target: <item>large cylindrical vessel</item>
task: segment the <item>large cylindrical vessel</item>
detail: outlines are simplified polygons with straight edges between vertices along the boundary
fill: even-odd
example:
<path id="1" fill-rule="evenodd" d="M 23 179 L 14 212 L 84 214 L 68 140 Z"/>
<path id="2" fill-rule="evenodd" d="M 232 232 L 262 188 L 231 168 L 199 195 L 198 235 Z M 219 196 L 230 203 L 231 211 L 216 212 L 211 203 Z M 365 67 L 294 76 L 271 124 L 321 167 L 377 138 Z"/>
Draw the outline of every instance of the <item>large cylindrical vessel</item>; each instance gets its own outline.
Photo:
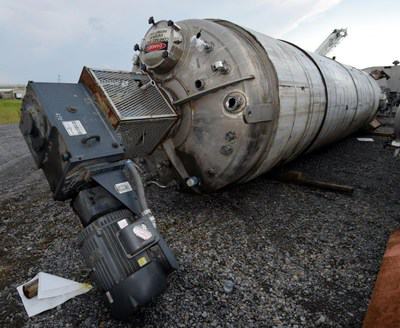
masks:
<path id="1" fill-rule="evenodd" d="M 182 177 L 195 176 L 201 181 L 201 189 L 207 191 L 219 189 L 229 184 L 249 181 L 279 164 L 289 161 L 302 154 L 347 136 L 372 120 L 378 108 L 381 91 L 375 81 L 367 73 L 325 57 L 308 52 L 288 42 L 277 40 L 226 21 L 218 20 L 186 20 L 177 23 L 162 21 L 153 24 L 142 41 L 139 58 L 159 87 L 169 96 L 179 115 L 179 120 L 171 130 L 164 148 L 170 160 Z"/>

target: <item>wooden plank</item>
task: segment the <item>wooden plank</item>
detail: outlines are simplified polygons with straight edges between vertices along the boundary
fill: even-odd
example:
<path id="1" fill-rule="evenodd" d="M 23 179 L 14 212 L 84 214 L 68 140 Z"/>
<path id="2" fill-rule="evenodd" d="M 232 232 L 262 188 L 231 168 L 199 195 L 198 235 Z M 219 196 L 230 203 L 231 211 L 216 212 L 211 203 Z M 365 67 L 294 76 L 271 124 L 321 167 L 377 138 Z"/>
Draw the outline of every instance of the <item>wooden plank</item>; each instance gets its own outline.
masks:
<path id="1" fill-rule="evenodd" d="M 38 279 L 36 279 L 28 283 L 23 286 L 23 292 L 25 296 L 29 299 L 33 298 L 33 297 L 37 296 L 38 292 Z"/>
<path id="2" fill-rule="evenodd" d="M 394 135 L 394 128 L 391 126 L 383 125 L 372 131 L 369 131 L 369 134 L 378 136 L 391 137 Z"/>
<path id="3" fill-rule="evenodd" d="M 376 119 L 374 119 L 369 123 L 369 127 L 374 130 L 382 126 L 382 123 L 375 118 Z"/>
<path id="4" fill-rule="evenodd" d="M 354 192 L 354 187 L 351 186 L 338 184 L 330 182 L 322 181 L 305 177 L 303 173 L 298 171 L 288 171 L 284 173 L 277 176 L 276 178 L 280 181 L 292 183 L 314 187 L 327 190 L 345 193 L 349 193 L 350 194 Z"/>

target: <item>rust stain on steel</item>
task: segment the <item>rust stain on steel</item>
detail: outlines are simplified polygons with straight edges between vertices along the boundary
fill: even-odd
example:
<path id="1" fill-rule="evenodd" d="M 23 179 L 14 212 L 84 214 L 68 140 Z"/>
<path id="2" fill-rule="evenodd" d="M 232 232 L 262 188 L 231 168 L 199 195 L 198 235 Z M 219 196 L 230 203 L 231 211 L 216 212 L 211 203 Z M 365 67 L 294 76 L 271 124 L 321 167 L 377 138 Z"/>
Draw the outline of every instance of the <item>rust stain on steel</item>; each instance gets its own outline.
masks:
<path id="1" fill-rule="evenodd" d="M 85 66 L 80 77 L 79 82 L 85 85 L 89 90 L 95 99 L 97 104 L 109 120 L 115 129 L 119 124 L 119 119 L 114 112 L 111 104 L 101 88 L 98 84 L 94 77 Z"/>
<path id="2" fill-rule="evenodd" d="M 400 230 L 396 230 L 390 236 L 380 269 L 375 285 L 367 312 L 363 324 L 363 328 L 382 327 L 380 328 L 400 327 L 400 242 Z"/>

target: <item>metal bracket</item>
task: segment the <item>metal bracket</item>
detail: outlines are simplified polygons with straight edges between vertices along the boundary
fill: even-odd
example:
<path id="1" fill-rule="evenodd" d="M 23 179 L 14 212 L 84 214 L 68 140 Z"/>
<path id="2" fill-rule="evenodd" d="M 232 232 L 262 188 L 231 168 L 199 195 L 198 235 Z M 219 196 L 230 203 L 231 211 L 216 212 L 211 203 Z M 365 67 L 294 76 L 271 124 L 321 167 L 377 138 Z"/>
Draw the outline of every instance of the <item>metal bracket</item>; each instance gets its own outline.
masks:
<path id="1" fill-rule="evenodd" d="M 163 147 L 166 154 L 172 164 L 181 178 L 185 181 L 186 181 L 191 178 L 189 174 L 181 161 L 176 154 L 174 145 L 172 139 L 168 139 L 163 143 Z M 188 188 L 189 187 L 196 192 L 199 192 L 199 189 L 197 188 L 198 184 L 195 184 L 191 186 L 187 184 Z"/>
<path id="2" fill-rule="evenodd" d="M 181 177 L 182 179 L 186 179 L 190 176 L 189 175 L 184 166 L 180 160 L 177 156 L 175 152 L 175 147 L 172 140 L 168 138 L 163 144 L 164 151 L 165 151 L 169 159 Z"/>
<path id="3" fill-rule="evenodd" d="M 178 106 L 193 100 L 195 100 L 210 93 L 215 92 L 218 90 L 234 84 L 238 83 L 242 81 L 254 79 L 256 77 L 253 75 L 249 75 L 241 78 L 240 78 L 223 83 L 210 88 L 193 94 L 181 99 L 179 99 L 173 102 L 173 105 Z"/>
<path id="4" fill-rule="evenodd" d="M 262 104 L 258 104 L 247 106 L 244 112 L 243 116 L 246 123 L 252 123 L 265 122 L 272 121 L 273 119 L 274 112 L 274 108 L 272 103 L 264 103 Z"/>
<path id="5" fill-rule="evenodd" d="M 139 208 L 136 192 L 132 188 L 129 183 L 127 178 L 121 169 L 118 169 L 94 175 L 92 178 L 95 181 L 128 208 L 132 212 L 139 216 L 141 215 L 140 206 Z M 122 184 L 126 184 L 123 189 L 116 188 Z"/>

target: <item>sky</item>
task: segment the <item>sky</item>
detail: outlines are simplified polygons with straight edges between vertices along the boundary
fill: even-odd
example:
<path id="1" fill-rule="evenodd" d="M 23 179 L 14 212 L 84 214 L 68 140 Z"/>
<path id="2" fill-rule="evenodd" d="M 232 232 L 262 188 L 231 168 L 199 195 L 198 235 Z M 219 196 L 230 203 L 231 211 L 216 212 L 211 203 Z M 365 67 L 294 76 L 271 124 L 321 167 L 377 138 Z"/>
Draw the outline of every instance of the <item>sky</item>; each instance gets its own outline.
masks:
<path id="1" fill-rule="evenodd" d="M 226 19 L 276 38 L 287 40 L 307 50 L 314 51 L 334 28 L 348 28 L 348 36 L 328 56 L 335 55 L 338 61 L 360 68 L 381 65 L 389 65 L 396 59 L 400 59 L 400 0 L 258 0 L 163 0 L 0 0 L 0 84 L 9 83 L 25 83 L 29 80 L 54 82 L 60 80 L 64 82 L 77 82 L 83 66 L 114 69 L 130 70 L 133 51 L 133 45 L 140 41 L 149 27 L 147 21 L 149 16 L 154 16 L 156 20 L 169 19 L 176 21 L 192 18 L 219 18 Z"/>

